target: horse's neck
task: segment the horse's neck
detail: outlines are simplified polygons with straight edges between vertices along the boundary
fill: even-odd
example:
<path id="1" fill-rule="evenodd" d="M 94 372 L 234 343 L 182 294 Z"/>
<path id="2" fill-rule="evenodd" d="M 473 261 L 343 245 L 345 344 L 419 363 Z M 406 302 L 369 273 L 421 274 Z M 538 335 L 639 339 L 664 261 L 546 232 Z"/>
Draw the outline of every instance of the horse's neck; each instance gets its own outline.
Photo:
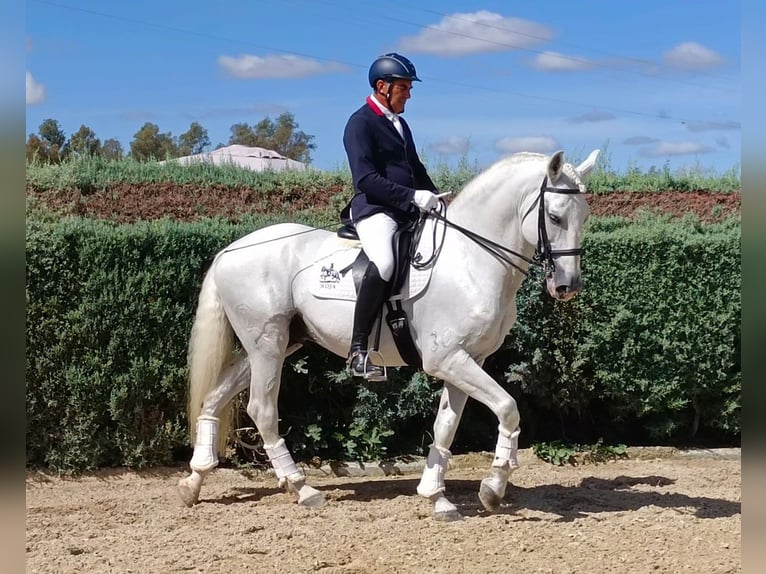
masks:
<path id="1" fill-rule="evenodd" d="M 532 205 L 539 184 L 536 180 L 536 174 L 530 175 L 530 171 L 520 169 L 512 164 L 495 166 L 471 181 L 451 204 L 447 215 L 449 220 L 513 251 L 531 257 L 535 247 L 524 239 L 521 228 L 524 212 Z M 456 250 L 464 265 L 480 270 L 483 275 L 482 280 L 490 292 L 500 290 L 508 297 L 513 298 L 525 276 L 515 267 L 496 259 L 482 247 L 461 233 L 455 233 Z M 506 257 L 525 271 L 529 265 L 520 258 L 505 252 Z"/>
<path id="2" fill-rule="evenodd" d="M 468 183 L 449 207 L 448 219 L 512 250 L 528 254 L 533 248 L 523 237 L 521 229 L 524 212 L 531 206 L 539 187 L 536 174 L 530 174 L 529 169 L 523 169 L 512 161 L 504 160 L 508 163 L 497 164 Z"/>

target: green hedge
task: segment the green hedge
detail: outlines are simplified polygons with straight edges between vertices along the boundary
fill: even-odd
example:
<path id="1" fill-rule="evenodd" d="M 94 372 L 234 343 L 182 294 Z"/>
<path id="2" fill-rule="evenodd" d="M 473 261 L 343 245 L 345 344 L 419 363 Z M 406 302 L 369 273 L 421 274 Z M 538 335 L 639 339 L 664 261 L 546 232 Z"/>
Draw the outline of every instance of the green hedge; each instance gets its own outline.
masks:
<path id="1" fill-rule="evenodd" d="M 515 395 L 521 407 L 525 442 L 552 438 L 605 439 L 626 442 L 686 441 L 692 437 L 727 443 L 739 438 L 740 380 L 740 224 L 700 225 L 693 221 L 673 222 L 650 219 L 631 224 L 615 219 L 594 220 L 587 232 L 583 265 L 586 287 L 573 302 L 560 305 L 542 293 L 539 282 L 527 281 L 519 295 L 519 319 L 502 349 L 487 361 L 486 369 Z M 256 227 L 272 222 L 266 219 L 235 225 L 212 221 L 190 224 L 163 221 L 126 225 L 79 219 L 48 221 L 29 219 L 26 242 L 27 268 L 27 463 L 65 472 L 118 465 L 143 466 L 166 464 L 189 457 L 185 415 L 186 346 L 202 274 L 217 250 Z M 388 384 L 366 387 L 349 380 L 343 370 L 343 360 L 315 347 L 307 347 L 289 360 L 280 397 L 281 430 L 299 458 L 358 458 L 421 453 L 429 442 L 439 388 L 435 381 L 410 369 L 399 369 Z M 483 406 L 470 402 L 453 449 L 493 449 L 497 422 Z M 253 425 L 240 408 L 240 427 Z M 239 448 L 233 457 L 245 456 Z"/>
<path id="2" fill-rule="evenodd" d="M 521 293 L 519 320 L 499 356 L 507 382 L 515 383 L 535 407 L 555 415 L 554 419 L 569 421 L 570 428 L 552 425 L 555 434 L 595 434 L 617 440 L 662 442 L 695 440 L 726 441 L 740 434 L 740 321 L 741 307 L 740 224 L 702 226 L 692 220 L 673 223 L 650 218 L 629 225 L 619 220 L 604 220 L 590 227 L 585 242 L 587 253 L 581 264 L 586 286 L 572 303 L 555 303 L 528 282 Z"/>

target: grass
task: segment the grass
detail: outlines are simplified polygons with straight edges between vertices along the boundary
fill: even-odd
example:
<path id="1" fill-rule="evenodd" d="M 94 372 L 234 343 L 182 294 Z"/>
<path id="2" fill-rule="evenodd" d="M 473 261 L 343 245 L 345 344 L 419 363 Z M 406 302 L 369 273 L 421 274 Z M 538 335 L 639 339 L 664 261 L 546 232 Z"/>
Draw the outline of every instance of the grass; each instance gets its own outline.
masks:
<path id="1" fill-rule="evenodd" d="M 108 160 L 98 157 L 73 157 L 59 164 L 27 163 L 26 169 L 27 185 L 38 191 L 76 189 L 86 192 L 93 189 L 102 189 L 116 181 L 133 184 L 167 182 L 183 185 L 214 186 L 259 189 L 265 191 L 288 188 L 312 188 L 342 185 L 351 189 L 351 177 L 348 169 L 342 168 L 326 171 L 315 170 L 278 172 L 256 172 L 233 165 L 216 166 L 207 164 L 184 166 L 173 163 L 141 162 L 130 159 Z M 667 165 L 660 169 L 652 168 L 644 173 L 633 166 L 621 173 L 612 169 L 607 154 L 603 154 L 588 180 L 588 188 L 591 193 L 602 194 L 618 191 L 645 192 L 670 191 L 701 191 L 731 193 L 741 191 L 740 167 L 736 165 L 722 174 L 701 167 L 673 172 Z M 429 168 L 436 187 L 443 191 L 457 191 L 479 172 L 478 165 L 471 165 L 465 156 L 454 166 L 439 164 Z"/>
<path id="2" fill-rule="evenodd" d="M 82 191 L 105 188 L 111 181 L 134 184 L 168 182 L 177 184 L 208 187 L 217 186 L 235 188 L 255 188 L 267 191 L 280 188 L 328 186 L 350 183 L 350 173 L 337 170 L 328 172 L 315 170 L 278 172 L 272 171 L 257 172 L 231 164 L 215 165 L 201 163 L 185 166 L 175 163 L 141 162 L 130 159 L 108 160 L 98 157 L 72 157 L 59 164 L 47 164 L 36 162 L 28 162 L 26 168 L 27 185 L 39 191 L 48 191 L 66 189 L 77 189 Z"/>

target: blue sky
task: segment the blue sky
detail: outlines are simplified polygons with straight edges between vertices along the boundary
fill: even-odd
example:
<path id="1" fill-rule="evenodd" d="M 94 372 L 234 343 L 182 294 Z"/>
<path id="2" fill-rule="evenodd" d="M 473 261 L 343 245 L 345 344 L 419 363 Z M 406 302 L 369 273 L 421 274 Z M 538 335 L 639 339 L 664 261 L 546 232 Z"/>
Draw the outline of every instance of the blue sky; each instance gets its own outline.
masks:
<path id="1" fill-rule="evenodd" d="M 405 113 L 425 162 L 454 164 L 461 156 L 483 167 L 514 151 L 551 152 L 562 148 L 570 159 L 583 159 L 593 148 L 605 148 L 611 168 L 622 171 L 629 166 L 709 169 L 720 173 L 740 164 L 741 146 L 740 2 L 725 0 L 646 0 L 628 3 L 611 0 L 517 2 L 448 0 L 364 2 L 357 0 L 269 0 L 100 2 L 80 0 L 29 0 L 26 5 L 26 131 L 33 134 L 45 118 L 55 118 L 69 136 L 85 123 L 103 140 L 116 137 L 127 151 L 134 135 L 145 122 L 157 123 L 161 131 L 181 135 L 194 120 L 207 128 L 213 146 L 228 142 L 231 125 L 293 112 L 301 130 L 315 136 L 314 166 L 329 170 L 346 164 L 341 137 L 346 120 L 370 92 L 366 71 L 376 55 L 395 50 L 412 59 L 423 82 L 416 84 Z"/>

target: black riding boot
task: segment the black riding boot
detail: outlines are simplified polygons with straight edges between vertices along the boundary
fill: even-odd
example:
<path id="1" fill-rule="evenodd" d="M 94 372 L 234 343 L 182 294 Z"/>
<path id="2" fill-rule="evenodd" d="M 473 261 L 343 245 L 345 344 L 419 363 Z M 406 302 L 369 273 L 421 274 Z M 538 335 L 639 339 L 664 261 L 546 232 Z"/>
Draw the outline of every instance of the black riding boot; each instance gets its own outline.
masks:
<path id="1" fill-rule="evenodd" d="M 349 357 L 349 367 L 352 375 L 375 380 L 385 380 L 384 369 L 367 360 L 368 340 L 371 331 L 377 317 L 388 295 L 389 283 L 381 278 L 376 265 L 371 261 L 367 267 L 360 286 L 355 308 L 352 334 Z"/>

